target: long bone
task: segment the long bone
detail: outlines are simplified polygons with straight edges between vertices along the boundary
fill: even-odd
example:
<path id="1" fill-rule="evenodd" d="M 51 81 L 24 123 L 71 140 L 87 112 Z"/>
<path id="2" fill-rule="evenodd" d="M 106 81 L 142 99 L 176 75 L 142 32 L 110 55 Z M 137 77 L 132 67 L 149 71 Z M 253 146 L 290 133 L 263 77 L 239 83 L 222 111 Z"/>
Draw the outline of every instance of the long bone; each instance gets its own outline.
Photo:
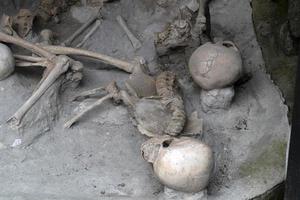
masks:
<path id="1" fill-rule="evenodd" d="M 102 90 L 104 90 L 108 93 L 106 95 L 87 107 L 82 111 L 80 112 L 64 124 L 65 129 L 66 128 L 69 128 L 83 116 L 83 115 L 92 110 L 96 107 L 100 106 L 103 102 L 109 99 L 112 99 L 117 102 L 121 100 L 124 101 L 125 104 L 132 104 L 132 100 L 130 99 L 128 94 L 125 91 L 121 90 L 121 92 L 114 81 L 104 88 L 97 88 L 86 92 L 76 97 L 84 98 L 92 94 L 95 94 Z"/>
<path id="2" fill-rule="evenodd" d="M 8 122 L 12 122 L 16 126 L 20 124 L 21 120 L 28 111 L 39 99 L 46 91 L 56 80 L 59 76 L 67 71 L 69 67 L 69 61 L 70 59 L 66 56 L 56 56 L 39 46 L 35 45 L 20 38 L 16 38 L 5 34 L 0 31 L 0 41 L 3 42 L 10 43 L 15 45 L 20 46 L 30 51 L 35 54 L 39 55 L 46 58 L 46 67 L 47 73 L 44 73 L 43 78 L 38 87 L 33 93 L 31 97 L 21 106 L 13 116 L 8 119 Z M 33 58 L 28 56 L 18 56 L 16 57 L 29 60 L 33 60 Z"/>
<path id="3" fill-rule="evenodd" d="M 54 61 L 55 65 L 53 68 L 44 80 L 44 81 L 40 83 L 39 87 L 34 91 L 32 95 L 16 112 L 13 116 L 8 119 L 8 122 L 13 122 L 13 125 L 19 125 L 21 121 L 24 116 L 29 110 L 39 99 L 46 91 L 55 81 L 59 77 L 68 70 L 70 64 L 69 62 L 69 58 L 65 56 L 61 55 L 62 56 L 57 56 Z"/>
<path id="4" fill-rule="evenodd" d="M 125 21 L 122 17 L 122 15 L 121 17 L 120 15 L 116 17 L 116 19 L 117 21 L 124 31 L 129 39 L 131 43 L 134 48 L 135 49 L 137 50 L 138 49 L 142 46 L 141 42 L 138 40 L 130 30 L 127 25 Z"/>
<path id="5" fill-rule="evenodd" d="M 45 49 L 50 52 L 55 54 L 72 55 L 83 56 L 99 60 L 104 63 L 115 66 L 116 67 L 129 73 L 132 73 L 137 65 L 136 63 L 132 62 L 133 63 L 128 62 L 102 54 L 86 50 L 76 48 L 66 47 L 51 45 L 47 45 L 45 46 L 41 46 Z"/>
<path id="6" fill-rule="evenodd" d="M 100 9 L 95 15 L 90 17 L 87 22 L 86 22 L 77 30 L 61 44 L 64 46 L 68 46 L 71 45 L 71 44 L 75 38 L 79 36 L 80 34 L 86 30 L 88 26 L 89 26 L 95 21 L 100 18 Z"/>
<path id="7" fill-rule="evenodd" d="M 81 42 L 76 45 L 76 48 L 78 48 L 84 45 L 85 42 L 94 34 L 101 24 L 101 21 L 100 20 L 96 20 L 93 26 L 90 30 L 84 37 Z"/>

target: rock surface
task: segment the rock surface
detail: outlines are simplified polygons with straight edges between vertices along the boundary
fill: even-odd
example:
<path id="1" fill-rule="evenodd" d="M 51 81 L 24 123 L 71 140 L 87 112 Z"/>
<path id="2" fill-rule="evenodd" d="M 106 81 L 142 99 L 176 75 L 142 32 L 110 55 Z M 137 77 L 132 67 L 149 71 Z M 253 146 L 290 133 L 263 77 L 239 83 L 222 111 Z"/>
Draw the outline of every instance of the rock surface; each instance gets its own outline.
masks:
<path id="1" fill-rule="evenodd" d="M 226 109 L 230 107 L 232 100 L 234 96 L 235 92 L 233 87 L 229 87 L 227 88 L 217 89 L 206 91 L 207 90 L 202 90 L 200 96 L 202 108 L 204 112 L 208 112 L 213 111 L 211 112 L 221 109 Z"/>
<path id="2" fill-rule="evenodd" d="M 112 80 L 124 81 L 129 75 L 116 70 L 107 70 L 109 66 L 86 60 L 83 82 L 76 91 L 65 91 L 56 106 L 58 114 L 56 118 L 44 122 L 50 126 L 36 125 L 13 131 L 6 123 L 7 118 L 14 112 L 31 93 L 38 83 L 41 73 L 34 70 L 20 70 L 0 83 L 0 166 L 0 199 L 28 199 L 32 200 L 49 199 L 75 200 L 80 199 L 94 200 L 99 199 L 157 199 L 163 197 L 163 188 L 154 177 L 151 167 L 140 157 L 140 145 L 147 139 L 141 135 L 132 124 L 126 109 L 122 106 L 115 107 L 109 102 L 83 117 L 72 129 L 67 130 L 63 129 L 63 123 L 75 113 L 78 106 L 85 106 L 93 100 L 72 103 L 68 100 L 80 91 L 105 85 Z M 241 51 L 246 72 L 252 72 L 252 79 L 237 88 L 236 96 L 230 109 L 216 113 L 205 114 L 200 105 L 200 90 L 187 75 L 187 61 L 189 57 L 183 52 L 169 56 L 170 62 L 164 67 L 177 73 L 184 83 L 183 93 L 188 115 L 197 110 L 203 121 L 203 141 L 211 146 L 217 161 L 214 175 L 208 187 L 208 200 L 243 200 L 255 198 L 269 191 L 284 179 L 286 142 L 290 130 L 287 117 L 287 108 L 279 91 L 265 72 L 263 59 L 253 29 L 250 2 L 237 0 L 212 1 L 210 7 L 212 36 L 234 41 Z M 162 31 L 167 22 L 179 13 L 171 12 L 170 7 L 155 6 L 154 1 L 124 0 L 107 4 L 103 10 L 104 21 L 93 37 L 85 43 L 85 48 L 129 60 L 138 55 L 144 56 L 148 62 L 152 73 L 159 70 L 153 42 L 155 32 Z M 142 48 L 135 52 L 130 42 L 115 20 L 118 14 L 122 15 L 142 42 Z M 78 27 L 78 21 L 69 18 L 71 13 L 67 13 L 61 24 L 51 26 L 64 38 Z M 27 121 L 36 118 L 37 114 L 46 112 L 37 107 L 27 114 Z M 169 199 L 181 197 L 172 194 Z M 0 5 L 10 6 L 1 1 Z"/>

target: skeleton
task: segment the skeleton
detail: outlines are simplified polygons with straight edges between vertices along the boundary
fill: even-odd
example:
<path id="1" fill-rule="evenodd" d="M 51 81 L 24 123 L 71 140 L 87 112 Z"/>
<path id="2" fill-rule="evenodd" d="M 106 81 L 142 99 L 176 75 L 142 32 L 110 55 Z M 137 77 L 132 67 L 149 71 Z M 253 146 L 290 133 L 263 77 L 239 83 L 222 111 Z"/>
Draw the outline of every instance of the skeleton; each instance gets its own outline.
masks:
<path id="1" fill-rule="evenodd" d="M 158 96 L 150 96 L 139 98 L 137 94 L 131 94 L 132 91 L 119 90 L 117 86 L 114 82 L 103 88 L 97 88 L 83 93 L 74 98 L 77 100 L 86 98 L 95 95 L 101 91 L 105 91 L 107 94 L 79 113 L 69 121 L 65 123 L 65 127 L 68 128 L 72 126 L 82 116 L 89 111 L 102 104 L 105 100 L 112 99 L 116 102 L 122 101 L 129 109 L 133 117 L 136 121 L 138 130 L 143 134 L 152 137 L 165 134 L 174 135 L 174 136 L 180 134 L 185 124 L 185 114 L 183 101 L 176 88 L 175 76 L 172 72 L 166 71 L 157 76 L 156 83 L 156 88 Z"/>
<path id="2" fill-rule="evenodd" d="M 125 21 L 122 17 L 122 15 L 121 17 L 120 15 L 116 17 L 116 19 L 119 24 L 122 28 L 126 34 L 135 50 L 139 49 L 139 47 L 140 49 L 142 45 L 141 43 L 134 35 L 130 30 L 127 25 Z"/>

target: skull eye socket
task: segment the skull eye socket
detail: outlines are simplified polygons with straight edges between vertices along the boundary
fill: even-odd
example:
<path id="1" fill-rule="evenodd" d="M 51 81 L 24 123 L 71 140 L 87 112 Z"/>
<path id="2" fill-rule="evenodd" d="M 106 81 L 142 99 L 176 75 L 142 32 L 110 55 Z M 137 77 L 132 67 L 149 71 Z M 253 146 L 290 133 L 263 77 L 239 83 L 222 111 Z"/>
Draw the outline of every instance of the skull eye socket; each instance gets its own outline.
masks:
<path id="1" fill-rule="evenodd" d="M 162 144 L 163 148 L 165 148 L 170 147 L 168 146 L 172 143 L 173 139 L 168 139 L 170 140 L 165 140 Z"/>

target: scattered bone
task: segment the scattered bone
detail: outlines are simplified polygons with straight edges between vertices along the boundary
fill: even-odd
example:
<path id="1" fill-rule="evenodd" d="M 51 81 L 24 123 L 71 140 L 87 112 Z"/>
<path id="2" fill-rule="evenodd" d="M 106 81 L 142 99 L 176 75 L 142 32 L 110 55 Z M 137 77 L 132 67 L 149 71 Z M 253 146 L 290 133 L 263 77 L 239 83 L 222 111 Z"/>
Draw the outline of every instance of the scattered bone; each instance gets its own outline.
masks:
<path id="1" fill-rule="evenodd" d="M 99 88 L 95 88 L 81 93 L 77 95 L 73 98 L 73 101 L 81 101 L 87 98 L 90 98 L 97 95 L 101 92 L 105 90 L 105 87 L 97 87 Z"/>
<path id="2" fill-rule="evenodd" d="M 117 87 L 115 82 L 113 82 L 109 84 L 105 89 L 106 90 L 108 94 L 98 100 L 91 105 L 86 108 L 82 111 L 77 114 L 77 115 L 67 122 L 64 125 L 65 128 L 69 128 L 83 116 L 83 115 L 92 110 L 96 107 L 100 106 L 103 102 L 109 99 L 113 98 L 117 101 L 119 101 L 119 91 Z"/>
<path id="3" fill-rule="evenodd" d="M 14 37 L 11 36 L 4 33 L 0 32 L 0 41 L 8 43 L 11 43 L 24 48 L 36 54 L 51 60 L 51 59 L 55 57 L 55 55 L 38 46 L 31 43 L 27 41 L 20 38 Z"/>
<path id="4" fill-rule="evenodd" d="M 11 122 L 13 126 L 18 126 L 21 122 L 21 121 L 24 116 L 28 111 L 41 97 L 45 93 L 48 88 L 52 86 L 55 81 L 63 74 L 66 73 L 66 81 L 65 82 L 81 79 L 81 75 L 80 77 L 77 71 L 65 73 L 69 70 L 70 65 L 76 65 L 71 67 L 72 70 L 76 69 L 80 69 L 82 67 L 79 62 L 72 61 L 71 59 L 66 56 L 60 55 L 62 56 L 57 56 L 36 45 L 26 41 L 20 38 L 16 38 L 5 34 L 0 32 L 0 41 L 10 43 L 24 48 L 30 51 L 35 54 L 42 56 L 46 59 L 45 64 L 46 62 L 46 69 L 44 73 L 43 77 L 39 84 L 37 88 L 33 93 L 31 97 L 25 102 L 11 118 L 9 118 L 8 122 Z M 39 60 L 39 58 L 34 58 L 27 56 L 16 56 L 21 59 L 34 60 Z"/>
<path id="5" fill-rule="evenodd" d="M 207 5 L 209 1 L 210 0 L 198 0 L 199 8 L 195 23 L 191 32 L 192 37 L 194 41 L 195 42 L 199 44 L 204 42 L 200 40 L 203 40 L 204 31 L 208 28 L 206 28 L 206 23 L 205 10 Z"/>
<path id="6" fill-rule="evenodd" d="M 75 48 L 50 45 L 47 46 L 42 46 L 42 48 L 47 50 L 55 54 L 68 55 L 74 55 L 83 56 L 96 59 L 107 64 L 112 65 L 116 67 L 129 73 L 132 73 L 135 68 L 135 67 L 139 67 L 139 64 L 135 62 L 130 63 L 130 62 L 123 61 L 119 59 L 115 58 L 102 54 L 86 50 Z"/>
<path id="7" fill-rule="evenodd" d="M 15 59 L 26 61 L 33 62 L 42 62 L 47 60 L 47 59 L 40 57 L 32 56 L 28 56 L 24 55 L 14 54 L 13 57 L 14 55 Z"/>
<path id="8" fill-rule="evenodd" d="M 96 20 L 93 26 L 90 31 L 86 34 L 80 43 L 76 45 L 76 48 L 78 48 L 84 45 L 84 44 L 96 31 L 99 27 L 101 23 L 101 22 L 100 20 Z"/>
<path id="9" fill-rule="evenodd" d="M 177 90 L 176 86 L 175 75 L 170 72 L 164 72 L 157 77 L 156 84 L 153 84 L 156 88 L 158 96 L 148 96 L 140 98 L 140 94 L 132 91 L 128 92 L 123 90 L 119 91 L 115 84 L 115 90 L 112 90 L 114 93 L 113 97 L 115 101 L 122 100 L 125 105 L 128 106 L 129 110 L 136 122 L 138 130 L 143 134 L 152 137 L 166 134 L 177 135 L 181 132 L 185 124 L 185 114 L 183 102 Z M 102 99 L 107 99 L 112 97 L 108 94 L 80 113 L 67 123 L 65 127 L 69 127 L 85 113 L 91 110 L 102 103 Z M 75 99 L 83 99 L 92 96 L 97 96 L 104 89 L 101 87 L 83 93 L 75 97 Z M 136 81 L 130 83 L 138 83 L 143 84 L 143 82 Z M 129 95 L 133 93 L 138 95 Z M 105 90 L 110 93 L 106 88 Z M 143 86 L 139 87 L 143 89 Z"/>
<path id="10" fill-rule="evenodd" d="M 68 70 L 69 66 L 69 58 L 65 56 L 57 56 L 54 61 L 55 65 L 53 68 L 44 80 L 40 85 L 34 92 L 30 98 L 23 104 L 13 116 L 8 119 L 8 122 L 11 122 L 13 126 L 18 126 L 24 116 L 28 111 L 36 102 L 46 91 L 55 81 L 55 80 Z"/>
<path id="11" fill-rule="evenodd" d="M 142 44 L 141 43 L 134 35 L 129 29 L 125 21 L 122 17 L 122 15 L 121 17 L 120 15 L 116 17 L 116 19 L 126 34 L 129 39 L 131 43 L 134 48 L 134 49 L 138 50 L 137 49 L 141 48 Z"/>
<path id="12" fill-rule="evenodd" d="M 61 44 L 65 46 L 70 46 L 73 41 L 74 40 L 83 32 L 95 21 L 100 18 L 100 13 L 99 11 L 86 22 L 77 30 L 68 38 Z"/>

